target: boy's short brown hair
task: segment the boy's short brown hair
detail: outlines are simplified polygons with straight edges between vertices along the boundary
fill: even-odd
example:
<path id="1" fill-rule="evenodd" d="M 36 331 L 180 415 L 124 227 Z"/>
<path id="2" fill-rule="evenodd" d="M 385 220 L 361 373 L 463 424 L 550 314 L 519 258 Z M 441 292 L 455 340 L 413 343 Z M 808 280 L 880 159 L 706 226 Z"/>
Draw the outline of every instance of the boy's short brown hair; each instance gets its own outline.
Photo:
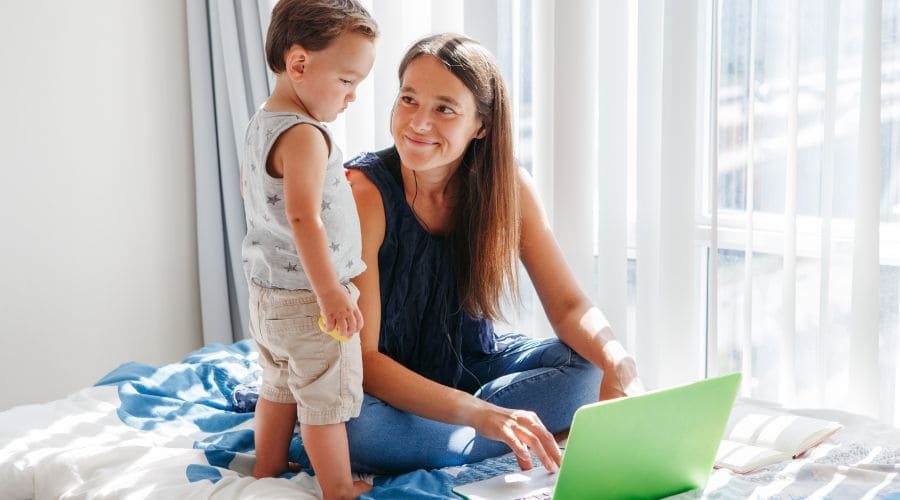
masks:
<path id="1" fill-rule="evenodd" d="M 273 9 L 271 20 L 266 39 L 266 55 L 268 65 L 273 72 L 280 73 L 286 69 L 284 60 L 285 52 L 294 45 L 299 45 L 310 51 L 324 50 L 336 38 L 345 33 L 357 33 L 368 37 L 373 40 L 378 37 L 378 26 L 371 14 L 356 0 L 279 0 Z"/>

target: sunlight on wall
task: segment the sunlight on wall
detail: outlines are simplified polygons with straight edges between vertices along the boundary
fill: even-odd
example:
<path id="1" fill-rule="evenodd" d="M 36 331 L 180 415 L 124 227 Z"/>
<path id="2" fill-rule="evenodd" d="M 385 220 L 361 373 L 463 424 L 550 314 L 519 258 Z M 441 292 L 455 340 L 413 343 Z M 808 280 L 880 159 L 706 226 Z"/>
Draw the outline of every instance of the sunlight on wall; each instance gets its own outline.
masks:
<path id="1" fill-rule="evenodd" d="M 15 376 L 0 389 L 0 408 L 61 397 L 77 388 L 93 384 L 103 373 L 128 360 L 156 363 L 172 361 L 200 345 L 199 304 L 197 288 L 193 168 L 184 3 L 175 0 L 120 2 L 113 0 L 74 3 L 43 1 L 4 4 L 0 9 L 0 56 L 4 69 L 0 106 L 4 116 L 0 126 L 5 194 L 0 199 L 0 224 L 4 229 L 4 244 L 0 246 L 0 274 L 5 278 L 0 293 L 0 365 L 4 374 Z"/>

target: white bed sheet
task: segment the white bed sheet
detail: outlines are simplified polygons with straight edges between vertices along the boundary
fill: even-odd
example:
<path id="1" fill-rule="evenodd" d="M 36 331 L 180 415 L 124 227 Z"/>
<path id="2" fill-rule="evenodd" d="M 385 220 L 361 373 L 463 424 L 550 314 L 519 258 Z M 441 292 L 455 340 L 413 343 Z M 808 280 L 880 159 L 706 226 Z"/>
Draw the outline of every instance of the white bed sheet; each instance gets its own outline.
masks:
<path id="1" fill-rule="evenodd" d="M 696 490 L 672 497 L 680 500 L 705 498 L 716 499 L 751 498 L 844 498 L 848 499 L 885 498 L 900 500 L 900 430 L 880 423 L 872 419 L 843 411 L 807 409 L 786 409 L 770 403 L 739 399 L 735 405 L 749 405 L 767 408 L 786 413 L 837 421 L 845 426 L 824 443 L 814 448 L 803 457 L 771 465 L 748 474 L 737 474 L 725 469 L 718 469 L 713 472 L 707 485 L 703 490 Z"/>
<path id="2" fill-rule="evenodd" d="M 211 346 L 190 354 L 181 362 L 157 368 L 133 363 L 118 368 L 105 377 L 102 385 L 84 389 L 64 399 L 43 404 L 21 406 L 0 413 L 0 499 L 36 499 L 79 498 L 104 499 L 143 498 L 156 499 L 321 498 L 316 480 L 304 472 L 290 477 L 255 481 L 249 474 L 253 461 L 252 414 L 236 412 L 229 399 L 235 384 L 258 377 L 254 350 L 245 342 L 227 346 Z M 841 422 L 845 427 L 802 458 L 779 463 L 742 476 L 723 469 L 713 471 L 706 488 L 677 495 L 678 499 L 717 498 L 884 498 L 900 500 L 900 430 L 844 411 L 785 409 L 781 411 Z M 369 498 L 417 497 L 452 498 L 451 487 L 515 469 L 515 459 L 510 454 L 473 465 L 380 478 Z M 738 400 L 737 405 L 776 406 L 756 401 Z"/>
<path id="3" fill-rule="evenodd" d="M 115 386 L 101 386 L 82 390 L 65 399 L 43 404 L 17 407 L 0 414 L 0 499 L 38 499 L 77 498 L 106 499 L 140 498 L 155 499 L 320 498 L 320 491 L 315 480 L 303 472 L 291 479 L 256 480 L 248 475 L 253 460 L 248 456 L 237 455 L 228 469 L 216 468 L 222 477 L 217 481 L 189 479 L 185 472 L 189 467 L 208 463 L 203 450 L 193 446 L 211 435 L 179 419 L 147 431 L 124 425 L 116 413 L 120 400 Z"/>

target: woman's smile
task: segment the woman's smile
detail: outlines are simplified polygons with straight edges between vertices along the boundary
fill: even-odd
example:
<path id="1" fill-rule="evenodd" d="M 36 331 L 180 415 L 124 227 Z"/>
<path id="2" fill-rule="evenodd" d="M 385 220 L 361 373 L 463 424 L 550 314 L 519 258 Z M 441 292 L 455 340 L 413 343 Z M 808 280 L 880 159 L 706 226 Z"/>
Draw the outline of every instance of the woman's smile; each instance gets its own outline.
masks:
<path id="1" fill-rule="evenodd" d="M 415 146 L 431 146 L 436 145 L 436 142 L 427 139 L 414 136 L 410 135 L 404 135 L 408 142 Z"/>

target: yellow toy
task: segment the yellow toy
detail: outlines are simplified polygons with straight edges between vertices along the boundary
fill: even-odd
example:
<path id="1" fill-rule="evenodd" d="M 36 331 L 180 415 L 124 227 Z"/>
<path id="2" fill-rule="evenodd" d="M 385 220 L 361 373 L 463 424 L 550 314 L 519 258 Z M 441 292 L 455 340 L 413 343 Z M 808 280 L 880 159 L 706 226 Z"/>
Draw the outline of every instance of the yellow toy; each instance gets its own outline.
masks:
<path id="1" fill-rule="evenodd" d="M 341 342 L 345 341 L 350 340 L 350 337 L 346 337 L 339 334 L 339 331 L 336 325 L 331 331 L 326 331 L 326 325 L 324 316 L 321 313 L 318 319 L 318 326 L 322 332 Z"/>

